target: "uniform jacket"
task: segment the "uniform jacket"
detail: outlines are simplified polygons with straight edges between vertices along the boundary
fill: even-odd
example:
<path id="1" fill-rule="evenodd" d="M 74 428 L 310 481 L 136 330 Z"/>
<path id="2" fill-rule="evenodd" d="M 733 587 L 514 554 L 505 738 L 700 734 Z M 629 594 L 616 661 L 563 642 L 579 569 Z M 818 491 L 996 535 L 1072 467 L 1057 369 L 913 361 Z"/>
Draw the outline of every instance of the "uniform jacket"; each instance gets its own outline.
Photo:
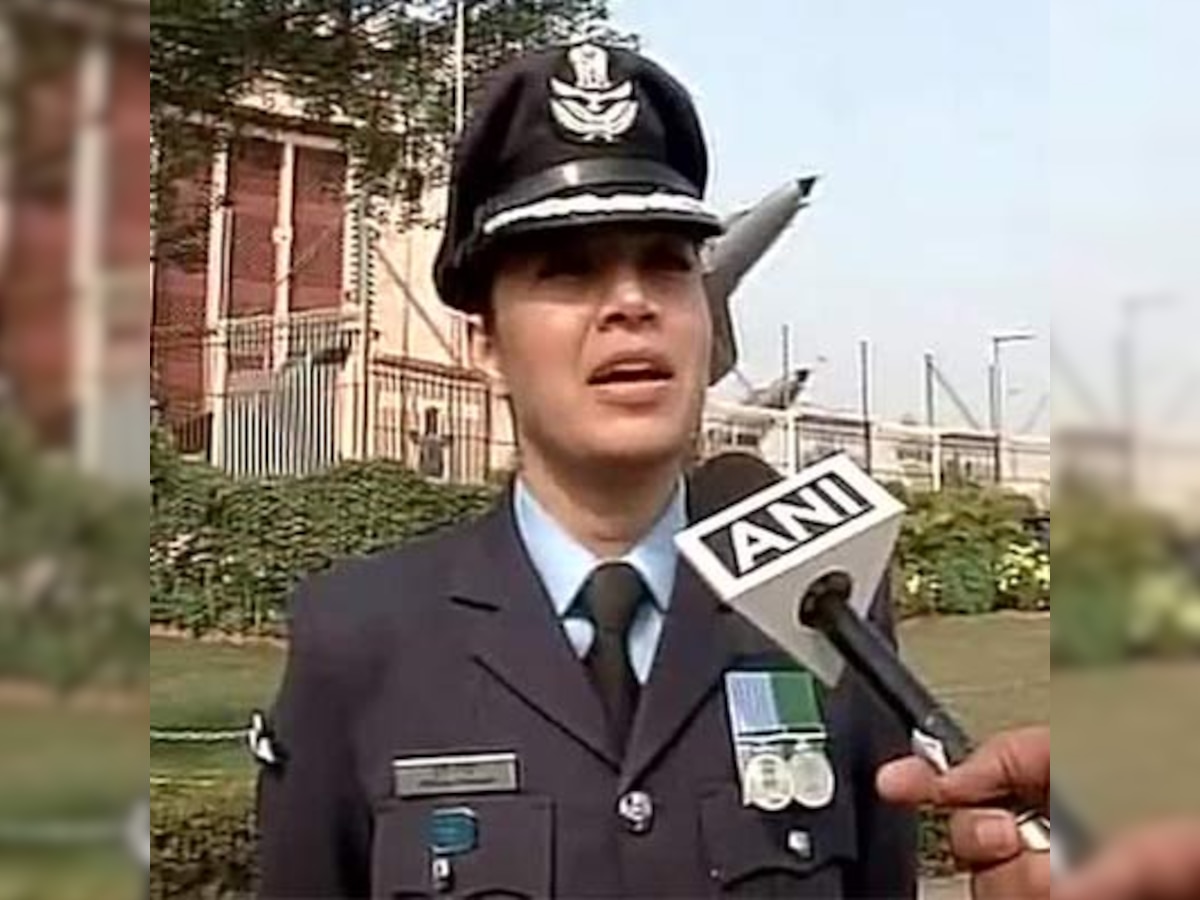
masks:
<path id="1" fill-rule="evenodd" d="M 307 581 L 294 597 L 288 663 L 271 720 L 284 762 L 259 774 L 260 886 L 265 897 L 684 897 L 907 898 L 916 896 L 916 830 L 914 816 L 878 802 L 872 786 L 879 764 L 908 752 L 907 734 L 851 674 L 821 696 L 838 783 L 836 800 L 825 809 L 768 813 L 742 804 L 724 694 L 724 673 L 741 668 L 796 668 L 769 639 L 716 598 L 681 562 L 669 613 L 623 761 L 610 745 L 602 705 L 571 648 L 519 538 L 508 498 L 480 520 L 390 552 L 345 563 Z M 515 792 L 416 798 L 395 797 L 392 764 L 397 759 L 502 751 L 517 754 L 521 783 Z M 454 860 L 453 880 L 439 894 L 431 873 L 428 827 L 434 809 L 467 805 L 478 819 L 478 846 Z M 653 813 L 646 828 L 636 829 L 619 813 L 620 799 L 635 789 L 649 796 Z M 874 613 L 883 629 L 893 628 L 887 602 L 878 602 Z"/>

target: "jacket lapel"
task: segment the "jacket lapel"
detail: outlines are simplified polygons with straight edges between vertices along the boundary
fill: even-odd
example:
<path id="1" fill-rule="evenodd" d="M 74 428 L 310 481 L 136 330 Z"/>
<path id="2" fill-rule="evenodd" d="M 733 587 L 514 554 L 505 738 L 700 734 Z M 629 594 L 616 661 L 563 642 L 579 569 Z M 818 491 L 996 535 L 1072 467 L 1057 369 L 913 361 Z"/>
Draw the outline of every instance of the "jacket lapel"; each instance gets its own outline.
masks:
<path id="1" fill-rule="evenodd" d="M 467 534 L 466 549 L 452 576 L 451 601 L 470 610 L 473 623 L 470 640 L 472 657 L 487 671 L 546 718 L 617 770 L 620 759 L 611 743 L 603 708 L 553 611 L 552 605 L 520 539 L 512 511 L 510 491 L 502 502 Z"/>
<path id="2" fill-rule="evenodd" d="M 731 628 L 733 612 L 721 604 L 683 561 L 678 564 L 675 590 L 650 678 L 641 696 L 621 774 L 621 791 L 629 790 L 671 745 L 679 733 L 719 684 L 723 673 L 737 658 L 739 651 Z"/>

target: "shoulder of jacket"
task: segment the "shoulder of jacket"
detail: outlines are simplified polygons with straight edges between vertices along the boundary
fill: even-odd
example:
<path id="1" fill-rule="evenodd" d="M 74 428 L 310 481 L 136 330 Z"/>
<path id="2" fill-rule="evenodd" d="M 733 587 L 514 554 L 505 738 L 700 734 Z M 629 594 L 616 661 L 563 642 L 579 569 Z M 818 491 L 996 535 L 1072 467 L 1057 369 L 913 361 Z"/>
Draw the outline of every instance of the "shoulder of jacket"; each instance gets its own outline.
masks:
<path id="1" fill-rule="evenodd" d="M 293 623 L 301 620 L 303 625 L 336 631 L 368 629 L 385 623 L 420 615 L 434 599 L 441 596 L 449 574 L 469 542 L 477 523 L 467 522 L 405 543 L 396 547 L 362 556 L 339 560 L 326 569 L 304 578 L 296 588 L 289 611 Z"/>

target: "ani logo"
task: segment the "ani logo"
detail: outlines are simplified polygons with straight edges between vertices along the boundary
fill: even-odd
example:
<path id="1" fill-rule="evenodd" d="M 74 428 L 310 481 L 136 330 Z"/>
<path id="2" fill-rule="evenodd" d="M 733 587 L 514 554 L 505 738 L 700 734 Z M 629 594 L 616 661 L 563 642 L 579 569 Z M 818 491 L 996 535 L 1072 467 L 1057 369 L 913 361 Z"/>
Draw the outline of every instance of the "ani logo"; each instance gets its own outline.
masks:
<path id="1" fill-rule="evenodd" d="M 612 143 L 624 135 L 634 124 L 638 111 L 638 103 L 633 97 L 633 83 L 628 80 L 614 86 L 609 73 L 609 56 L 606 50 L 595 45 L 586 43 L 572 48 L 567 54 L 574 73 L 575 85 L 569 84 L 555 77 L 550 80 L 551 95 L 550 106 L 555 120 L 567 132 L 585 141 L 594 142 L 602 141 Z"/>

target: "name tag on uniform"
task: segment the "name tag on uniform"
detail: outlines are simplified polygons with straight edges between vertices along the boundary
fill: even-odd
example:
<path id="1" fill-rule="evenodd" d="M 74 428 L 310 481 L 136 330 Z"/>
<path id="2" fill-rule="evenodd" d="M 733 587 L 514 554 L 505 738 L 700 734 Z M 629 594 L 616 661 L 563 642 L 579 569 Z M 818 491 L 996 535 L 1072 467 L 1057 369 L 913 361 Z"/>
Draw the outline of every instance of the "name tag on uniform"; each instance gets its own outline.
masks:
<path id="1" fill-rule="evenodd" d="M 446 756 L 435 756 L 392 760 L 394 795 L 403 798 L 472 793 L 493 793 L 516 792 L 520 786 L 518 758 L 515 753 L 489 753 Z"/>

